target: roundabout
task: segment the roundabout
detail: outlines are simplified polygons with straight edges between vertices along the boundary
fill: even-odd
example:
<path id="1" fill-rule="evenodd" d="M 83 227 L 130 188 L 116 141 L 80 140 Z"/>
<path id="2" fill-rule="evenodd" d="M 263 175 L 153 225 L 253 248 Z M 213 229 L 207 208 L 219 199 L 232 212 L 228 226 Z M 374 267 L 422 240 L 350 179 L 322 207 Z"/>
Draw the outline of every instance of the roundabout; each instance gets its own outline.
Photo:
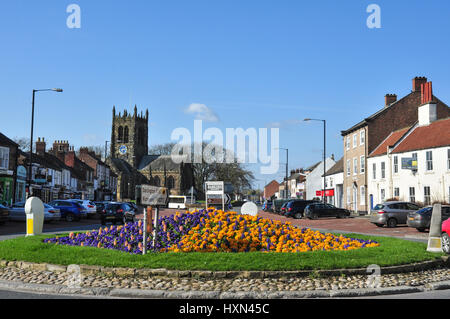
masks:
<path id="1" fill-rule="evenodd" d="M 142 256 L 142 222 L 102 228 L 94 231 L 77 232 L 12 239 L 0 242 L 0 289 L 37 290 L 47 290 L 60 294 L 73 294 L 133 298 L 255 298 L 259 299 L 276 298 L 320 298 L 408 293 L 448 288 L 450 277 L 447 256 L 426 252 L 426 244 L 393 238 L 352 234 L 324 233 L 254 216 L 247 216 L 213 210 L 163 216 L 159 223 L 156 247 L 148 246 L 150 253 Z M 79 285 L 71 286 L 68 269 L 69 265 L 79 265 Z M 379 268 L 379 273 L 372 272 L 374 265 Z M 152 245 L 152 238 L 148 238 L 147 245 Z"/>

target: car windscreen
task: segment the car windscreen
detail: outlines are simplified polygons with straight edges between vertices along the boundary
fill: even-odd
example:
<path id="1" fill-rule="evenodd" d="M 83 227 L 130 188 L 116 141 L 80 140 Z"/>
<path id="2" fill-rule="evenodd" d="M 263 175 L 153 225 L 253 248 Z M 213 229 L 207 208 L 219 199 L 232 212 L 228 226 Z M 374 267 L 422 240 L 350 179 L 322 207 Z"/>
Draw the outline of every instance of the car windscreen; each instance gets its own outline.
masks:
<path id="1" fill-rule="evenodd" d="M 421 209 L 416 212 L 418 214 L 423 215 L 421 214 L 425 214 L 427 215 L 431 213 L 432 209 L 432 207 L 427 207 L 422 209 Z"/>

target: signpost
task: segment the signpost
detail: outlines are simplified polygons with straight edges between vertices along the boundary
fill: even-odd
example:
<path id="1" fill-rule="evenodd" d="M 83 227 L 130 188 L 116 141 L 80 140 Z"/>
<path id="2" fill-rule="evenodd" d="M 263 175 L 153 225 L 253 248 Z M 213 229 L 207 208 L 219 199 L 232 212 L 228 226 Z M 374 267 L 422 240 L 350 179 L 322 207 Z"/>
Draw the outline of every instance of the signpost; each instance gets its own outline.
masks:
<path id="1" fill-rule="evenodd" d="M 144 209 L 144 229 L 143 233 L 144 237 L 144 241 L 143 254 L 146 254 L 146 244 L 147 234 L 153 229 L 153 247 L 155 247 L 158 228 L 159 211 L 159 207 L 167 205 L 169 196 L 167 188 L 159 187 L 148 185 L 141 185 L 137 187 L 137 203 L 143 206 L 147 206 L 147 209 Z M 152 215 L 153 207 L 155 207 L 155 215 L 153 221 L 153 227 L 151 227 L 152 223 Z"/>
<path id="2" fill-rule="evenodd" d="M 206 204 L 206 209 L 208 209 L 208 205 L 210 201 L 208 200 L 208 196 L 211 195 L 220 195 L 222 204 L 222 210 L 225 210 L 225 203 L 224 199 L 225 195 L 224 190 L 225 190 L 224 183 L 223 181 L 215 181 L 211 182 L 205 182 L 205 186 Z"/>

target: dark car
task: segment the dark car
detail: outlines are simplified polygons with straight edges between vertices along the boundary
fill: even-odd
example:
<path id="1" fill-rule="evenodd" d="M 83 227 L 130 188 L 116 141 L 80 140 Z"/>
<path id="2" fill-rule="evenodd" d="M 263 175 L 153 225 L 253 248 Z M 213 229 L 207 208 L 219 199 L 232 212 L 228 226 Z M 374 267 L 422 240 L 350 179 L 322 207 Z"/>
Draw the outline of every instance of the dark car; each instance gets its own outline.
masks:
<path id="1" fill-rule="evenodd" d="M 304 217 L 304 211 L 306 207 L 307 206 L 311 204 L 318 203 L 320 203 L 318 201 L 310 200 L 294 200 L 287 203 L 286 210 L 284 214 L 284 216 L 288 217 L 292 217 L 298 219 L 300 219 Z"/>
<path id="2" fill-rule="evenodd" d="M 50 201 L 49 205 L 55 208 L 60 210 L 61 218 L 67 221 L 67 222 L 71 222 L 77 220 L 81 220 L 79 219 L 84 218 L 87 216 L 87 212 L 84 207 L 76 202 L 68 200 L 55 200 L 51 202 Z"/>
<path id="3" fill-rule="evenodd" d="M 323 217 L 328 217 L 345 218 L 349 217 L 351 213 L 350 211 L 346 209 L 338 208 L 330 204 L 318 203 L 307 205 L 304 211 L 304 216 L 310 219 L 317 219 Z"/>
<path id="4" fill-rule="evenodd" d="M 274 200 L 272 206 L 272 212 L 276 214 L 280 214 L 281 208 L 285 203 L 290 201 L 290 199 L 281 199 L 277 200 Z"/>
<path id="5" fill-rule="evenodd" d="M 135 210 L 136 214 L 138 210 L 139 209 L 137 205 L 135 203 L 131 202 L 127 202 L 128 205 Z"/>
<path id="6" fill-rule="evenodd" d="M 412 212 L 408 214 L 407 224 L 409 227 L 416 228 L 419 232 L 423 232 L 430 228 L 432 212 L 434 208 L 430 206 L 419 210 L 415 212 Z M 442 222 L 450 218 L 450 206 L 442 206 L 441 216 L 442 218 Z"/>
<path id="7" fill-rule="evenodd" d="M 4 224 L 9 218 L 9 209 L 7 207 L 0 204 L 0 224 Z"/>
<path id="8" fill-rule="evenodd" d="M 108 203 L 100 214 L 101 225 L 106 225 L 107 222 L 111 222 L 114 226 L 117 223 L 127 224 L 125 223 L 129 222 L 134 222 L 136 213 L 133 207 L 126 203 Z"/>
<path id="9" fill-rule="evenodd" d="M 282 215 L 284 215 L 287 209 L 288 202 L 289 203 L 291 202 L 289 201 L 287 202 L 286 202 L 281 206 L 279 214 Z"/>
<path id="10" fill-rule="evenodd" d="M 98 202 L 94 202 L 96 207 L 96 211 L 98 215 L 99 214 L 103 211 L 105 207 L 109 202 L 103 201 L 96 201 Z"/>

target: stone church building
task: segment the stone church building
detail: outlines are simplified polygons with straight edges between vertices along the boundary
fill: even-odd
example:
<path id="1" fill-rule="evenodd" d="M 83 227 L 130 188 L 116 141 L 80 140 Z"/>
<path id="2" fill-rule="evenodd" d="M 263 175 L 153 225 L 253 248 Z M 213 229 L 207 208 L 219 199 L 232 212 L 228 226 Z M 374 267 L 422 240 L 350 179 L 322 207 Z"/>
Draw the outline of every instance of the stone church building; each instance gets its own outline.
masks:
<path id="1" fill-rule="evenodd" d="M 111 138 L 111 152 L 107 162 L 118 176 L 117 189 L 117 201 L 124 201 L 135 200 L 135 192 L 136 186 L 144 184 L 165 187 L 169 188 L 171 195 L 180 195 L 187 194 L 189 189 L 194 185 L 193 169 L 191 164 L 182 162 L 178 164 L 173 161 L 171 156 L 154 155 L 150 154 L 148 150 L 149 132 L 148 128 L 149 112 L 139 114 L 135 105 L 133 114 L 129 114 L 126 109 L 121 115 L 120 111 L 117 115 L 113 106 L 113 114 Z"/>

